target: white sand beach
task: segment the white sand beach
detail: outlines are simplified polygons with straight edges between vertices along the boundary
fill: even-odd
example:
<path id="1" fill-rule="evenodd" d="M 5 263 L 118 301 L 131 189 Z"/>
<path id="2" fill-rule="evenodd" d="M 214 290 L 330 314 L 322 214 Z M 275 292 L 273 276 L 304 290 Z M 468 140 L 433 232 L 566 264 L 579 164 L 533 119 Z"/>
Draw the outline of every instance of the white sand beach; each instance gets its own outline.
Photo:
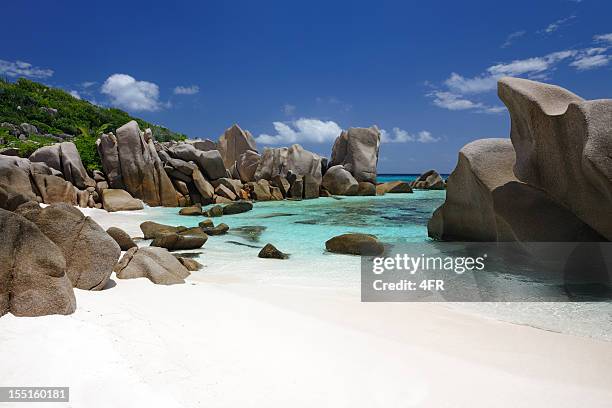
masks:
<path id="1" fill-rule="evenodd" d="M 49 405 L 81 407 L 470 407 L 609 407 L 612 400 L 612 342 L 568 335 L 498 321 L 457 311 L 445 304 L 419 303 L 360 303 L 358 292 L 350 288 L 305 287 L 229 278 L 212 272 L 213 261 L 202 270 L 193 273 L 185 285 L 157 286 L 145 279 L 119 280 L 113 277 L 115 285 L 100 292 L 76 290 L 77 310 L 73 315 L 18 318 L 8 314 L 0 320 L 0 356 L 3 385 L 70 386 L 70 403 Z M 85 210 L 105 228 L 114 224 L 137 236 L 141 215 Z M 276 269 L 308 266 L 254 258 L 240 260 L 245 270 L 266 267 Z"/>

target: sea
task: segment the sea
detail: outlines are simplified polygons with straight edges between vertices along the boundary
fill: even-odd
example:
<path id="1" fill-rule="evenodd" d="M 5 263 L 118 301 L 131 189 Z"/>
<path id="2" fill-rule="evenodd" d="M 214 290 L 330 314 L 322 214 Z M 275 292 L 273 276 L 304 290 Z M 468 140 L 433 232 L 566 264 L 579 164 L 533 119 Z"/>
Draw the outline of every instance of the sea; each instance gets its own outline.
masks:
<path id="1" fill-rule="evenodd" d="M 334 236 L 352 232 L 372 234 L 387 246 L 418 245 L 434 244 L 427 234 L 427 224 L 432 214 L 445 200 L 445 191 L 432 191 L 416 190 L 410 194 L 391 194 L 373 197 L 331 197 L 312 200 L 256 202 L 253 210 L 245 213 L 214 218 L 215 225 L 224 222 L 230 227 L 229 234 L 210 237 L 202 249 L 191 251 L 183 251 L 183 255 L 195 258 L 205 266 L 202 270 L 194 273 L 195 277 L 229 283 L 252 282 L 268 285 L 281 285 L 359 291 L 361 279 L 361 262 L 358 256 L 331 254 L 325 250 L 325 242 Z M 599 299 L 592 302 L 557 301 L 553 302 L 452 302 L 447 306 L 467 312 L 513 323 L 531 326 L 551 331 L 612 341 L 612 301 Z M 144 209 L 147 219 L 170 225 L 196 226 L 201 217 L 180 216 L 176 208 L 148 208 Z M 530 280 L 525 274 L 513 276 L 512 265 L 506 265 L 503 271 L 495 276 L 494 285 L 500 290 L 528 285 L 538 288 L 539 282 Z M 269 242 L 290 256 L 288 260 L 271 260 L 257 258 L 258 251 Z M 417 178 L 418 174 L 382 174 L 377 177 L 379 182 L 398 180 L 411 181 Z"/>

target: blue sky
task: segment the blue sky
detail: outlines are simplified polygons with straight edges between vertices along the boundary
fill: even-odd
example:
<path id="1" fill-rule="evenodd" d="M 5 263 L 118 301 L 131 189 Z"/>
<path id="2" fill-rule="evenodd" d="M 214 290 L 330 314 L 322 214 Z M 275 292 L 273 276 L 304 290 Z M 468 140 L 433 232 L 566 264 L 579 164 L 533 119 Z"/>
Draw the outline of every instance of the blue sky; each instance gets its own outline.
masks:
<path id="1" fill-rule="evenodd" d="M 473 139 L 509 136 L 509 117 L 495 93 L 495 78 L 510 74 L 559 84 L 588 99 L 612 97 L 612 2 L 603 0 L 425 1 L 230 1 L 171 2 L 137 1 L 24 1 L 3 3 L 3 39 L 0 49 L 0 75 L 12 78 L 21 75 L 74 92 L 81 97 L 102 105 L 120 107 L 137 116 L 192 136 L 215 139 L 235 121 L 258 137 L 259 147 L 300 143 L 308 149 L 328 157 L 338 129 L 375 124 L 384 129 L 385 141 L 381 147 L 379 172 L 419 172 L 433 167 L 444 173 L 454 169 L 459 148 Z"/>

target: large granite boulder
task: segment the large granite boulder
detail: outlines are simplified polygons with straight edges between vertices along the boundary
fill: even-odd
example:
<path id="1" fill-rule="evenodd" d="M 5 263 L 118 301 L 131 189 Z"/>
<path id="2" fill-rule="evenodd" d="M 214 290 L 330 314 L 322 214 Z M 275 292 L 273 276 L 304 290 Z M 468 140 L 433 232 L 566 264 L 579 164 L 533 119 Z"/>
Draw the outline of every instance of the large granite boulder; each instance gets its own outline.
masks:
<path id="1" fill-rule="evenodd" d="M 335 165 L 328 169 L 324 177 L 323 175 L 322 185 L 328 192 L 334 195 L 356 195 L 358 191 L 358 183 L 351 173 L 345 169 L 342 165 Z"/>
<path id="2" fill-rule="evenodd" d="M 190 275 L 189 271 L 185 267 L 181 262 L 164 248 L 150 247 L 144 247 L 142 248 L 133 248 L 127 251 L 118 264 L 114 268 L 118 279 L 131 279 L 144 277 L 156 284 L 162 284 L 167 285 L 185 283 L 184 279 Z"/>
<path id="3" fill-rule="evenodd" d="M 198 168 L 193 170 L 192 177 L 193 183 L 199 194 L 201 198 L 202 204 L 208 204 L 212 203 L 214 196 L 215 192 L 214 188 L 211 183 L 206 180 Z"/>
<path id="4" fill-rule="evenodd" d="M 103 135 L 98 144 L 98 150 L 100 154 L 105 172 L 109 177 L 109 182 L 112 188 L 119 188 L 116 181 L 120 173 L 121 183 L 131 195 L 142 200 L 152 206 L 177 206 L 178 202 L 174 187 L 164 169 L 155 147 L 150 129 L 141 132 L 136 121 L 131 121 L 117 129 L 116 136 L 108 135 Z"/>
<path id="5" fill-rule="evenodd" d="M 366 255 L 370 256 L 375 255 L 381 255 L 384 251 L 384 247 L 375 236 L 367 234 L 357 233 L 349 233 L 336 236 L 326 241 L 325 245 L 327 251 L 336 253 L 358 255 Z"/>
<path id="6" fill-rule="evenodd" d="M 117 137 L 112 133 L 107 134 L 102 134 L 96 142 L 97 148 L 102 164 L 104 172 L 106 175 L 109 186 L 114 189 L 124 189 L 125 187 L 123 182 L 119 158 L 119 153 L 117 145 Z"/>
<path id="7" fill-rule="evenodd" d="M 81 190 L 91 186 L 95 186 L 95 182 L 89 177 L 83 164 L 75 144 L 71 142 L 63 142 L 61 143 L 42 147 L 33 152 L 29 158 L 31 162 L 42 162 L 52 168 L 61 172 L 65 180 L 70 182 Z"/>
<path id="8" fill-rule="evenodd" d="M 332 154 L 329 166 L 343 165 L 346 170 L 349 171 L 358 182 L 364 182 L 376 183 L 378 155 L 380 144 L 380 130 L 375 126 L 368 128 L 351 128 L 341 134 L 336 140 L 332 149 Z"/>
<path id="9" fill-rule="evenodd" d="M 189 139 L 191 140 L 186 140 L 186 143 L 189 143 L 193 145 L 197 150 L 208 151 L 214 150 L 218 150 L 218 148 L 215 142 L 209 139 Z"/>
<path id="10" fill-rule="evenodd" d="M 240 156 L 249 150 L 256 153 L 257 149 L 256 142 L 252 135 L 248 131 L 244 131 L 236 124 L 227 129 L 219 139 L 217 145 L 224 162 L 225 168 L 230 169 L 238 160 Z M 243 180 L 247 182 L 252 180 Z"/>
<path id="11" fill-rule="evenodd" d="M 497 241 L 598 241 L 602 238 L 594 231 L 565 208 L 560 206 L 543 191 L 521 182 L 514 175 L 515 152 L 509 139 L 482 139 L 470 143 L 461 149 L 457 166 L 449 177 L 445 203 L 435 211 L 428 225 L 429 236 L 436 239 L 492 242 Z"/>
<path id="12" fill-rule="evenodd" d="M 101 192 L 103 208 L 108 212 L 138 210 L 142 210 L 144 207 L 141 201 L 134 198 L 125 190 L 117 189 L 105 189 Z"/>
<path id="13" fill-rule="evenodd" d="M 171 147 L 167 150 L 172 157 L 188 162 L 192 161 L 196 164 L 207 179 L 212 180 L 226 176 L 226 169 L 222 158 L 218 150 L 203 151 L 196 149 L 193 145 L 186 143 L 181 143 Z"/>
<path id="14" fill-rule="evenodd" d="M 0 155 L 0 183 L 11 188 L 15 194 L 20 194 L 31 200 L 36 200 L 36 194 L 30 179 L 30 161 L 22 158 L 11 156 Z"/>
<path id="15" fill-rule="evenodd" d="M 53 314 L 69 314 L 74 312 L 76 308 L 76 302 L 71 282 L 66 273 L 66 261 L 60 248 L 41 232 L 37 226 L 23 217 L 12 212 L 0 209 L 0 316 L 10 312 L 17 316 L 39 316 Z"/>
<path id="16" fill-rule="evenodd" d="M 41 197 L 43 202 L 47 204 L 62 203 L 66 203 L 74 205 L 78 204 L 77 197 L 77 189 L 69 182 L 59 177 L 51 175 L 33 174 L 32 177 L 34 184 Z"/>
<path id="17" fill-rule="evenodd" d="M 511 137 L 516 153 L 514 173 L 519 180 L 543 190 L 555 201 L 571 210 L 574 214 L 608 239 L 612 240 L 612 125 L 612 99 L 587 101 L 560 87 L 517 78 L 502 78 L 498 84 L 498 94 L 509 110 L 512 123 Z"/>
<path id="18" fill-rule="evenodd" d="M 252 150 L 247 150 L 238 157 L 236 164 L 236 169 L 238 173 L 240 180 L 244 182 L 248 182 L 255 181 L 255 174 L 261 160 L 261 156 L 256 152 Z"/>
<path id="19" fill-rule="evenodd" d="M 169 250 L 184 250 L 201 248 L 207 240 L 207 236 L 204 234 L 183 234 L 172 232 L 165 233 L 162 233 L 155 237 L 149 246 L 165 248 Z"/>
<path id="20" fill-rule="evenodd" d="M 121 251 L 119 246 L 112 237 L 108 234 L 94 221 L 90 217 L 86 217 L 77 209 L 72 206 L 63 203 L 53 205 L 40 209 L 33 208 L 29 211 L 22 212 L 23 216 L 35 224 L 40 230 L 44 234 L 62 250 L 66 263 L 66 272 L 74 287 L 87 290 L 101 290 L 107 283 L 113 268 L 119 258 Z"/>
<path id="21" fill-rule="evenodd" d="M 265 148 L 260 162 L 254 177 L 257 180 L 263 179 L 267 180 L 271 180 L 277 176 L 287 177 L 289 171 L 297 175 L 302 175 L 310 174 L 320 183 L 322 178 L 321 173 L 321 157 L 304 149 L 299 144 L 295 144 L 288 148 L 284 147 L 278 148 Z"/>
<path id="22" fill-rule="evenodd" d="M 7 209 L 5 210 L 13 211 L 23 204 L 31 201 L 31 197 L 25 195 L 15 190 L 10 186 L 0 183 L 0 208 Z"/>

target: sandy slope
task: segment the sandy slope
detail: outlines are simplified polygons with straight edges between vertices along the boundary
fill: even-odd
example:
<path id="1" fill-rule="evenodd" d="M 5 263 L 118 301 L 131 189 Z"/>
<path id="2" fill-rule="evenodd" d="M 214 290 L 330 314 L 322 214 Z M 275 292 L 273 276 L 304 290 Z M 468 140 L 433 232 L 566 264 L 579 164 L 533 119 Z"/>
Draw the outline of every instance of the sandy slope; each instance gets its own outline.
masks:
<path id="1" fill-rule="evenodd" d="M 72 407 L 193 407 L 273 407 L 277 406 L 384 407 L 416 406 L 433 407 L 501 407 L 568 406 L 605 407 L 612 401 L 612 344 L 533 329 L 460 314 L 435 304 L 360 304 L 356 298 L 320 289 L 296 289 L 192 281 L 184 286 L 158 287 L 145 280 L 119 281 L 117 285 L 100 293 L 77 291 L 78 311 L 69 317 L 17 318 L 7 315 L 0 320 L 0 356 L 3 385 L 70 385 Z"/>
<path id="2" fill-rule="evenodd" d="M 555 333 L 469 315 L 440 304 L 361 304 L 355 291 L 315 287 L 283 286 L 271 281 L 228 279 L 225 274 L 215 273 L 219 262 L 214 260 L 205 270 L 193 274 L 186 285 L 156 286 L 144 279 L 116 281 L 116 285 L 101 292 L 76 291 L 78 305 L 75 315 L 20 319 L 8 314 L 0 319 L 0 385 L 28 386 L 41 385 L 71 386 L 71 404 L 49 404 L 49 406 L 95 407 L 468 407 L 608 407 L 612 402 L 612 343 Z M 107 215 L 89 210 L 104 227 L 114 224 L 137 236 L 139 223 L 147 218 L 140 213 Z M 254 259 L 240 264 L 244 272 L 265 268 L 280 270 L 297 265 L 288 261 Z"/>

